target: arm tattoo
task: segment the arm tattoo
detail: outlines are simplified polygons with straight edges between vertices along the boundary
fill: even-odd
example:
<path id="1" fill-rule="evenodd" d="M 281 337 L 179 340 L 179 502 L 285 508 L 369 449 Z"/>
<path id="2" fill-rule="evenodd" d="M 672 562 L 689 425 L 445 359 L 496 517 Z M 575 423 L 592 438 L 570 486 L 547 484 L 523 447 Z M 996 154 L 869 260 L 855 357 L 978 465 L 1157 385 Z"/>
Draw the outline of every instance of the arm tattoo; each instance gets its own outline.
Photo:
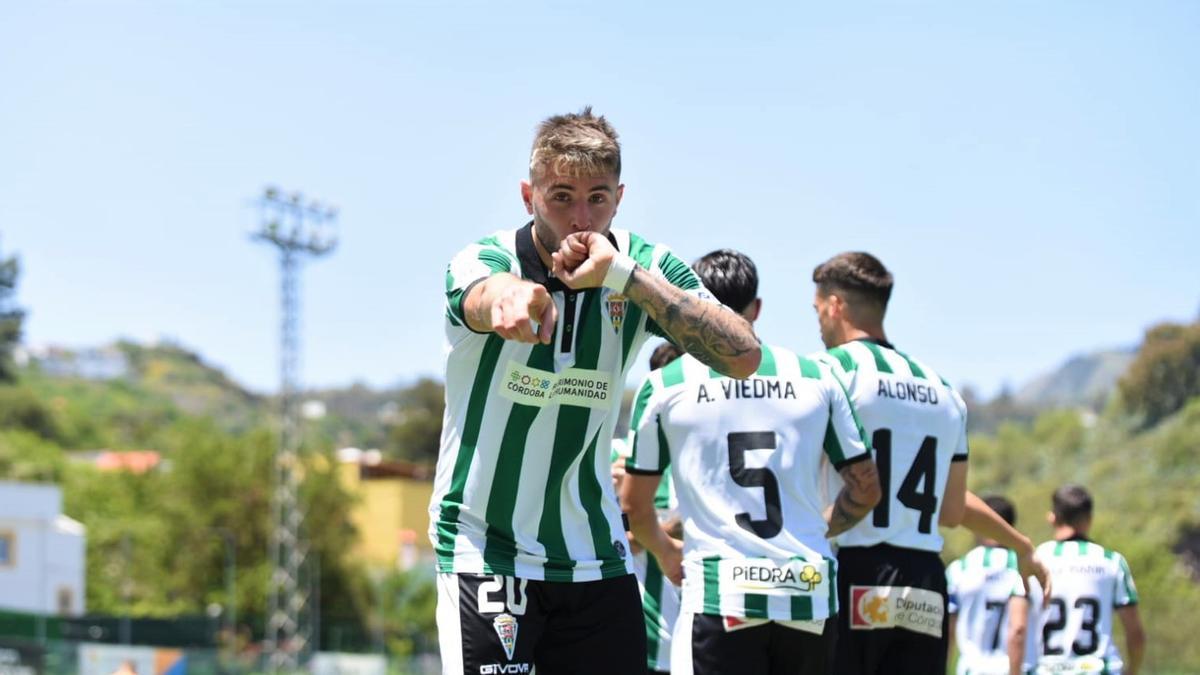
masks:
<path id="1" fill-rule="evenodd" d="M 722 373 L 730 372 L 732 364 L 740 357 L 759 349 L 759 343 L 749 323 L 744 318 L 713 303 L 701 300 L 638 267 L 634 272 L 626 289 L 627 295 L 653 319 L 679 346 L 705 364 Z"/>
<path id="2" fill-rule="evenodd" d="M 863 518 L 874 508 L 874 503 L 869 495 L 877 494 L 879 489 L 877 471 L 873 461 L 859 461 L 843 468 L 840 473 L 845 483 L 830 512 L 828 536 L 833 536 L 848 530 Z"/>

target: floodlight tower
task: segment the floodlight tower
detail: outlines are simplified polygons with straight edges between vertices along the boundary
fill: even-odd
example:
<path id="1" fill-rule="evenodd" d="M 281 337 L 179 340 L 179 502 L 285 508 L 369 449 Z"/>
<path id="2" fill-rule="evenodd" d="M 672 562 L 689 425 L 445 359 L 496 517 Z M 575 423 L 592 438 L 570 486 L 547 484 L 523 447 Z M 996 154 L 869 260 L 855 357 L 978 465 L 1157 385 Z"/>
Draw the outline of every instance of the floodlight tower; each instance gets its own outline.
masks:
<path id="1" fill-rule="evenodd" d="M 302 256 L 319 257 L 331 253 L 337 242 L 332 230 L 338 212 L 315 202 L 306 202 L 300 193 L 285 195 L 275 188 L 267 187 L 258 202 L 261 214 L 259 230 L 251 238 L 276 246 L 280 256 L 281 284 L 280 384 L 281 420 L 279 442 L 275 455 L 272 507 L 273 516 L 270 549 L 272 572 L 270 578 L 265 643 L 269 669 L 273 672 L 295 672 L 312 649 L 314 620 L 308 590 L 310 583 L 302 583 L 301 575 L 307 573 L 308 544 L 303 532 L 304 508 L 297 500 L 300 442 L 300 429 L 298 403 L 299 324 L 298 267 Z"/>

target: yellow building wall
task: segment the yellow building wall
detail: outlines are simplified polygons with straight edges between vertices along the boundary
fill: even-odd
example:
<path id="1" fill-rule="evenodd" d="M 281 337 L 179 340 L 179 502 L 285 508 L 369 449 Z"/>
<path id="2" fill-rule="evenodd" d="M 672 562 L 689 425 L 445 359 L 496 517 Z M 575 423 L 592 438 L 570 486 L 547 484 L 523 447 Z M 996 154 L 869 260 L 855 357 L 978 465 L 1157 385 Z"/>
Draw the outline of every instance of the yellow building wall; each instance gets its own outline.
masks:
<path id="1" fill-rule="evenodd" d="M 433 489 L 432 481 L 403 478 L 373 478 L 365 480 L 360 478 L 358 465 L 347 463 L 340 466 L 343 485 L 356 499 L 350 517 L 359 534 L 354 553 L 372 566 L 392 567 L 396 565 L 404 531 L 412 532 L 407 536 L 422 554 L 431 554 L 432 548 L 427 534 L 429 525 L 428 505 Z"/>

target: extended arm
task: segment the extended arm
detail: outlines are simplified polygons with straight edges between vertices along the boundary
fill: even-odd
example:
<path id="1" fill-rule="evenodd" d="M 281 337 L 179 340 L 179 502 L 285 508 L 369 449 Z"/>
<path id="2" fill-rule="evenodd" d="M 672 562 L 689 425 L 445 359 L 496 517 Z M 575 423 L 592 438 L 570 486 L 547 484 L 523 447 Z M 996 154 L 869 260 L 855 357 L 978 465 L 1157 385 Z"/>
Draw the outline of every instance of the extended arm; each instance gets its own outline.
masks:
<path id="1" fill-rule="evenodd" d="M 845 484 L 833 503 L 826 511 L 825 519 L 828 524 L 827 537 L 833 537 L 849 529 L 869 513 L 880 501 L 882 493 L 877 468 L 873 460 L 866 459 L 851 463 L 839 470 Z"/>
<path id="2" fill-rule="evenodd" d="M 463 301 L 463 314 L 468 326 L 474 331 L 482 333 L 494 332 L 502 338 L 529 343 L 540 342 L 548 344 L 551 340 L 557 319 L 557 310 L 551 297 L 544 287 L 539 284 L 523 280 L 509 273 L 499 273 L 488 277 L 472 286 Z M 534 328 L 533 321 L 538 321 L 538 326 Z"/>
<path id="3" fill-rule="evenodd" d="M 961 525 L 979 537 L 996 541 L 999 545 L 1012 550 L 1016 553 L 1019 571 L 1023 579 L 1033 576 L 1037 578 L 1042 589 L 1044 601 L 1048 601 L 1052 590 L 1052 580 L 1044 563 L 1035 556 L 1035 549 L 1030 539 L 1010 525 L 973 492 L 965 492 L 964 509 Z"/>

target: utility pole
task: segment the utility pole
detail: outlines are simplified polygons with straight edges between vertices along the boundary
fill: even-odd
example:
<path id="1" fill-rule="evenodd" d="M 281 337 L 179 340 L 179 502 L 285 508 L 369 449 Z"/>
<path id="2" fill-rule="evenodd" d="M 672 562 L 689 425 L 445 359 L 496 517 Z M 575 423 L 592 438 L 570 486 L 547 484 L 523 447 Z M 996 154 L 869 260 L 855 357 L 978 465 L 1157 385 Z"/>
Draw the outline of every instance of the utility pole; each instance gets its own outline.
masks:
<path id="1" fill-rule="evenodd" d="M 254 240 L 271 244 L 278 250 L 281 274 L 280 396 L 281 408 L 280 436 L 274 466 L 273 517 L 270 556 L 273 570 L 270 578 L 265 643 L 268 669 L 272 672 L 296 672 L 309 655 L 313 636 L 313 619 L 307 583 L 301 583 L 301 575 L 307 572 L 308 544 L 303 532 L 304 510 L 297 498 L 299 477 L 300 425 L 298 400 L 299 324 L 298 267 L 302 256 L 319 257 L 330 253 L 337 244 L 332 228 L 337 216 L 337 210 L 306 201 L 299 192 L 287 196 L 269 186 L 258 201 L 261 212 L 260 229 L 253 236 Z"/>

